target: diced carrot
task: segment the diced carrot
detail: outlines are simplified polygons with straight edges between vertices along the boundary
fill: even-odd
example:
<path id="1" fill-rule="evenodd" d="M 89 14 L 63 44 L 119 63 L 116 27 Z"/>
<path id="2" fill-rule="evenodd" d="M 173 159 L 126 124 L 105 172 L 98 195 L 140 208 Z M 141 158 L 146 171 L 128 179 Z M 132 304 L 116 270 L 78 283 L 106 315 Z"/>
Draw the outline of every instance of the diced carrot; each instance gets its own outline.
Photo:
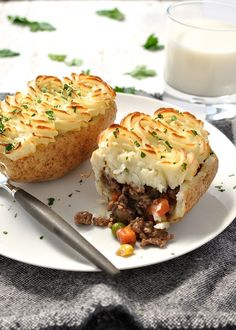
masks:
<path id="1" fill-rule="evenodd" d="M 121 244 L 130 244 L 134 245 L 136 242 L 136 235 L 134 231 L 128 226 L 121 228 L 116 231 L 116 234 L 117 238 Z"/>
<path id="2" fill-rule="evenodd" d="M 154 215 L 152 216 L 157 216 L 161 217 L 165 215 L 170 209 L 170 206 L 168 200 L 165 198 L 157 198 L 159 199 L 155 199 L 151 205 L 150 205 L 148 209 L 148 213 Z"/>
<path id="3" fill-rule="evenodd" d="M 111 196 L 111 200 L 110 198 L 111 201 L 116 202 L 121 194 L 120 192 L 113 192 Z"/>

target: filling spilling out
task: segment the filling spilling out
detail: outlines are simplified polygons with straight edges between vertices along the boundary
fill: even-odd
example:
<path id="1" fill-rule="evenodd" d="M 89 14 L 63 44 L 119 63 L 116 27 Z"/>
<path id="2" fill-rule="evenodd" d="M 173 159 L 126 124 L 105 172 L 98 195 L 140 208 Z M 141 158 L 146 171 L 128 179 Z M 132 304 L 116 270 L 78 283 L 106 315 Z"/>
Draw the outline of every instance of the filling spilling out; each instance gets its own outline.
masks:
<path id="1" fill-rule="evenodd" d="M 101 178 L 103 185 L 105 185 L 109 192 L 109 200 L 107 205 L 107 209 L 109 212 L 109 217 L 94 217 L 90 212 L 80 212 L 75 215 L 75 222 L 78 224 L 92 224 L 100 226 L 108 226 L 112 228 L 112 232 L 117 231 L 117 237 L 121 244 L 131 244 L 136 242 L 136 240 L 140 242 L 140 246 L 144 247 L 148 245 L 154 245 L 160 247 L 165 246 L 168 241 L 174 237 L 166 231 L 169 226 L 168 217 L 176 205 L 176 196 L 179 191 L 179 187 L 174 189 L 168 188 L 165 192 L 161 193 L 156 189 L 149 186 L 145 186 L 141 187 L 134 184 L 121 184 L 107 174 L 103 171 Z"/>

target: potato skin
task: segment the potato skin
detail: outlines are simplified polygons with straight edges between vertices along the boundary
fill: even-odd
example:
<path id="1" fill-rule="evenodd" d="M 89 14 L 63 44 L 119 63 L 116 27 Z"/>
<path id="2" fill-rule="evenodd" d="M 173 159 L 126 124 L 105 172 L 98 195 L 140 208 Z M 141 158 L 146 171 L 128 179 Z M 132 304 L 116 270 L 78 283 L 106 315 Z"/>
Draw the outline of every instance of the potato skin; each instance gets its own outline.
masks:
<path id="1" fill-rule="evenodd" d="M 112 102 L 110 107 L 106 109 L 105 114 L 96 116 L 89 122 L 88 126 L 76 131 L 70 131 L 63 134 L 59 134 L 55 139 L 55 142 L 44 145 L 38 145 L 35 153 L 21 159 L 14 161 L 8 158 L 4 154 L 0 154 L 0 171 L 4 174 L 11 180 L 17 182 L 37 182 L 53 180 L 63 176 L 76 167 L 82 162 L 90 157 L 97 146 L 97 141 L 98 135 L 114 121 L 117 111 L 115 102 Z"/>

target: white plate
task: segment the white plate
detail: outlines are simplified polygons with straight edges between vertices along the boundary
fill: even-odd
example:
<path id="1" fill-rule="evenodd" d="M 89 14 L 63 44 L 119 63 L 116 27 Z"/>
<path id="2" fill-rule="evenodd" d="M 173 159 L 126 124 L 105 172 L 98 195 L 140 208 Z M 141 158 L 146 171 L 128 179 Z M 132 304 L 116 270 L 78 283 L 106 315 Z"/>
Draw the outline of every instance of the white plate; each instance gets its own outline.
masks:
<path id="1" fill-rule="evenodd" d="M 208 191 L 182 222 L 173 226 L 170 231 L 175 234 L 174 240 L 170 242 L 166 248 L 149 247 L 144 249 L 136 247 L 134 256 L 127 258 L 118 257 L 115 253 L 119 246 L 118 242 L 112 237 L 110 228 L 84 227 L 76 227 L 81 233 L 86 238 L 120 269 L 134 268 L 162 262 L 179 256 L 198 248 L 218 235 L 231 223 L 236 215 L 236 189 L 232 189 L 236 186 L 236 150 L 233 144 L 218 130 L 207 122 L 205 127 L 210 133 L 210 142 L 213 149 L 219 157 L 219 169 L 214 181 Z M 41 226 L 20 207 L 11 198 L 5 191 L 1 189 L 0 194 L 0 254 L 16 260 L 31 264 L 50 268 L 77 271 L 96 271 L 95 267 L 91 265 Z M 93 177 L 81 178 L 80 174 L 92 170 L 88 161 L 62 179 L 53 182 L 32 184 L 21 184 L 21 187 L 35 196 L 45 203 L 49 197 L 56 198 L 52 208 L 66 220 L 74 226 L 73 221 L 74 216 L 77 211 L 86 210 L 96 213 L 101 213 L 101 206 L 98 202 L 99 197 L 96 192 Z M 138 111 L 151 113 L 159 107 L 163 106 L 162 102 L 149 98 L 129 95 L 119 94 L 117 99 L 118 107 L 118 121 L 129 112 Z M 222 186 L 225 191 L 221 192 L 214 186 Z"/>

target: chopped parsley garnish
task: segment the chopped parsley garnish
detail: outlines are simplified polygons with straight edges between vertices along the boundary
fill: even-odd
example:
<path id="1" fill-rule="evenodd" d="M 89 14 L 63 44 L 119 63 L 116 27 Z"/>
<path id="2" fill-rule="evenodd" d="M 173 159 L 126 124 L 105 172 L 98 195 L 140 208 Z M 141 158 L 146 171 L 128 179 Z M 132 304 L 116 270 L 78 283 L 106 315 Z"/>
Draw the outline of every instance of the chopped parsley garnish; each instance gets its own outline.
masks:
<path id="1" fill-rule="evenodd" d="M 113 135 L 114 135 L 116 139 L 117 137 L 117 133 L 119 133 L 119 129 L 118 126 L 115 130 L 114 132 L 113 130 Z"/>
<path id="2" fill-rule="evenodd" d="M 100 10 L 96 11 L 96 14 L 100 16 L 104 16 L 112 19 L 120 21 L 124 21 L 125 19 L 125 15 L 117 8 L 113 8 L 115 9 L 107 10 Z"/>
<path id="3" fill-rule="evenodd" d="M 54 204 L 55 198 L 51 197 L 49 197 L 48 200 L 48 205 L 51 206 Z"/>
<path id="4" fill-rule="evenodd" d="M 0 118 L 0 134 L 2 134 L 3 133 L 5 128 L 4 129 L 3 118 Z"/>
<path id="5" fill-rule="evenodd" d="M 146 49 L 152 51 L 156 51 L 164 49 L 164 45 L 160 45 L 159 42 L 158 37 L 155 36 L 155 34 L 151 34 L 147 39 L 144 45 L 142 46 Z"/>
<path id="6" fill-rule="evenodd" d="M 5 148 L 6 153 L 7 152 L 11 151 L 14 147 L 14 145 L 10 143 L 6 145 Z"/>
<path id="7" fill-rule="evenodd" d="M 145 66 L 147 65 L 138 65 L 140 66 L 136 66 L 131 72 L 125 73 L 128 75 L 132 76 L 132 77 L 140 80 L 148 77 L 152 77 L 156 76 L 156 71 L 151 69 L 149 69 Z"/>
<path id="8" fill-rule="evenodd" d="M 164 118 L 162 114 L 160 112 L 155 119 L 163 119 Z"/>
<path id="9" fill-rule="evenodd" d="M 169 122 L 176 121 L 177 119 L 177 117 L 175 115 L 171 117 Z"/>
<path id="10" fill-rule="evenodd" d="M 59 62 L 64 62 L 67 56 L 68 55 L 54 54 L 50 53 L 49 55 L 48 53 L 48 56 L 51 60 Z"/>
<path id="11" fill-rule="evenodd" d="M 233 189 L 236 189 L 236 186 L 234 186 Z"/>
<path id="12" fill-rule="evenodd" d="M 83 70 L 80 72 L 86 75 L 90 75 L 90 71 L 92 70 L 88 69 L 87 70 Z"/>
<path id="13" fill-rule="evenodd" d="M 7 231 L 3 231 L 3 234 L 6 235 L 9 233 Z"/>
<path id="14" fill-rule="evenodd" d="M 198 135 L 197 131 L 195 130 L 191 130 L 191 131 L 195 136 Z"/>
<path id="15" fill-rule="evenodd" d="M 69 67 L 74 66 L 81 66 L 83 63 L 82 59 L 76 58 L 71 59 L 73 60 L 67 61 L 65 62 L 67 66 L 71 66 Z"/>
<path id="16" fill-rule="evenodd" d="M 167 128 L 165 128 L 164 131 L 164 133 L 167 133 Z"/>
<path id="17" fill-rule="evenodd" d="M 64 84 L 64 90 L 68 91 L 67 92 L 67 95 L 70 96 L 71 96 L 73 89 L 72 87 L 67 84 Z"/>
<path id="18" fill-rule="evenodd" d="M 21 106 L 25 109 L 28 109 L 28 105 L 24 104 Z"/>
<path id="19" fill-rule="evenodd" d="M 12 57 L 19 56 L 20 54 L 20 53 L 12 51 L 13 50 L 7 49 L 1 49 L 0 52 L 0 57 L 3 58 L 8 57 Z"/>
<path id="20" fill-rule="evenodd" d="M 161 158 L 161 159 L 166 157 L 163 155 L 162 154 L 160 158 Z"/>
<path id="21" fill-rule="evenodd" d="M 34 113 L 30 116 L 33 117 L 37 115 Z"/>
<path id="22" fill-rule="evenodd" d="M 71 193 L 67 196 L 69 197 L 72 197 L 73 193 Z"/>
<path id="23" fill-rule="evenodd" d="M 134 141 L 134 144 L 138 147 L 140 147 L 140 145 L 138 141 L 136 141 L 138 140 Z"/>
<path id="24" fill-rule="evenodd" d="M 115 86 L 114 90 L 117 92 L 124 93 L 132 94 L 136 94 L 136 89 L 133 87 L 123 87 Z"/>
<path id="25" fill-rule="evenodd" d="M 41 89 L 41 90 L 43 93 L 47 93 L 48 90 L 47 89 L 44 85 Z"/>
<path id="26" fill-rule="evenodd" d="M 211 150 L 210 155 L 214 155 L 214 152 L 212 151 Z"/>
<path id="27" fill-rule="evenodd" d="M 37 102 L 38 103 L 40 104 L 42 101 L 41 99 L 38 99 Z"/>
<path id="28" fill-rule="evenodd" d="M 214 187 L 217 188 L 217 189 L 219 192 L 223 192 L 226 190 L 222 188 L 224 187 L 222 185 L 218 185 Z"/>
<path id="29" fill-rule="evenodd" d="M 49 120 L 54 120 L 55 119 L 54 114 L 54 112 L 50 110 L 49 110 L 45 112 L 48 117 Z"/>
<path id="30" fill-rule="evenodd" d="M 123 170 L 127 173 L 129 173 L 129 169 L 127 168 L 126 168 Z"/>
<path id="31" fill-rule="evenodd" d="M 8 20 L 13 24 L 29 27 L 31 32 L 46 31 L 54 31 L 57 29 L 49 23 L 45 22 L 31 21 L 26 18 L 27 17 L 15 16 L 7 16 Z"/>
<path id="32" fill-rule="evenodd" d="M 42 240 L 44 237 L 45 236 L 40 236 L 40 240 Z"/>
<path id="33" fill-rule="evenodd" d="M 182 166 L 181 164 L 182 170 L 186 170 L 187 166 L 187 163 L 183 163 Z"/>
<path id="34" fill-rule="evenodd" d="M 82 59 L 76 58 L 74 58 L 68 61 L 66 61 L 67 55 L 61 54 L 48 54 L 48 56 L 51 60 L 59 62 L 63 62 L 68 66 L 81 66 L 83 63 Z"/>
<path id="35" fill-rule="evenodd" d="M 171 150 L 173 148 L 168 141 L 165 141 L 165 143 Z"/>
<path id="36" fill-rule="evenodd" d="M 141 158 L 147 157 L 145 156 L 147 155 L 143 152 L 141 152 L 140 156 L 141 154 Z"/>
<path id="37" fill-rule="evenodd" d="M 152 133 L 151 131 L 151 135 L 155 136 L 156 138 L 157 134 L 154 130 Z"/>

